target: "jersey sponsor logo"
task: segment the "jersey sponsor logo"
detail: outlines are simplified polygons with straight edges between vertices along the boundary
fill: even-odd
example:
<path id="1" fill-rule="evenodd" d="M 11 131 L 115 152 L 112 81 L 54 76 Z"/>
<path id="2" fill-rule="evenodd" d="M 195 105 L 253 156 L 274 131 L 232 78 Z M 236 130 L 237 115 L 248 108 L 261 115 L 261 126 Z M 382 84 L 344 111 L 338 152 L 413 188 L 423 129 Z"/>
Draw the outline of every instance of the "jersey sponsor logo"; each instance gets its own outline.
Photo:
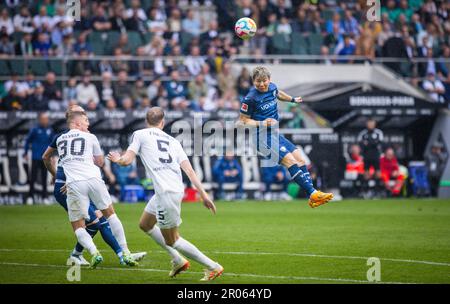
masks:
<path id="1" fill-rule="evenodd" d="M 276 106 L 276 101 L 271 101 L 273 102 L 270 102 L 261 106 L 260 109 L 264 111 L 274 106 L 275 104 Z"/>
<path id="2" fill-rule="evenodd" d="M 248 110 L 248 105 L 244 103 L 242 103 L 241 110 L 242 111 L 247 112 Z"/>

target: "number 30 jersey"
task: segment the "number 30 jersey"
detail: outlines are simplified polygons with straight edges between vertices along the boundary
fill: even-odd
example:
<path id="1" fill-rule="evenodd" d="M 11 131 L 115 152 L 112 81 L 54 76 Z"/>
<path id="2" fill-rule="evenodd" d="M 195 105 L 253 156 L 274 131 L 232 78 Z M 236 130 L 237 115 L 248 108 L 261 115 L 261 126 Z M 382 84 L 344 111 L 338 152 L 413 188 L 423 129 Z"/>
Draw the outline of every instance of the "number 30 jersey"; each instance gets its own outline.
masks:
<path id="1" fill-rule="evenodd" d="M 59 166 L 63 167 L 67 183 L 94 178 L 101 179 L 101 175 L 100 168 L 94 164 L 93 157 L 103 155 L 100 145 L 96 136 L 92 134 L 74 129 L 72 129 L 60 135 L 56 140 L 56 146 L 59 157 Z"/>
<path id="2" fill-rule="evenodd" d="M 180 164 L 188 158 L 179 141 L 157 128 L 147 128 L 141 130 L 135 131 L 132 136 L 131 143 L 128 149 L 139 155 L 147 172 L 153 180 L 156 193 L 171 192 L 184 192 L 184 185 L 182 179 Z"/>

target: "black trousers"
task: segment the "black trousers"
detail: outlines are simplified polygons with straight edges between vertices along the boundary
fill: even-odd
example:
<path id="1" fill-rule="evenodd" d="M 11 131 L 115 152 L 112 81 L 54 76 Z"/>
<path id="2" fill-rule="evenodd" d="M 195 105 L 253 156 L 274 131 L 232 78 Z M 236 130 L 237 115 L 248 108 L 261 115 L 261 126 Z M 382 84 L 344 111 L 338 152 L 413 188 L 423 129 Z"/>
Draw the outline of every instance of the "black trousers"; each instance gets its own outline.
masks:
<path id="1" fill-rule="evenodd" d="M 47 197 L 47 170 L 42 160 L 32 160 L 31 175 L 29 181 L 30 189 L 28 198 L 29 197 L 34 197 L 35 191 L 34 184 L 37 179 L 38 175 L 39 174 L 40 174 L 42 185 L 42 190 L 41 194 L 43 198 Z"/>

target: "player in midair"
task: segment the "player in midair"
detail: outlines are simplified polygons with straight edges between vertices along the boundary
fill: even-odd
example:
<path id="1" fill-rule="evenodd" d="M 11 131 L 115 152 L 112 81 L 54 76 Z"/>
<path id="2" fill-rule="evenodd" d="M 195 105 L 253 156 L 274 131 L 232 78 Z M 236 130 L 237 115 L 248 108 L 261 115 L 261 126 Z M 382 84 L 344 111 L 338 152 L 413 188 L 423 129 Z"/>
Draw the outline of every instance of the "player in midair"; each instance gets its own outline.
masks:
<path id="1" fill-rule="evenodd" d="M 100 231 L 101 236 L 117 255 L 121 264 L 125 264 L 129 261 L 129 266 L 134 266 L 134 261 L 138 261 L 142 259 L 146 256 L 146 252 L 131 253 L 132 260 L 123 260 L 123 251 L 119 244 L 113 235 L 111 229 L 107 220 L 95 206 L 91 201 L 89 208 L 89 220 L 86 220 L 86 231 L 90 234 L 92 238 Z M 67 195 L 63 192 L 66 181 L 66 176 L 62 167 L 58 164 L 56 170 L 51 161 L 51 158 L 57 149 L 56 142 L 59 136 L 69 131 L 70 130 L 65 130 L 54 137 L 51 143 L 42 156 L 43 161 L 47 169 L 53 177 L 54 181 L 54 191 L 53 193 L 56 200 L 67 212 Z M 68 260 L 78 265 L 89 265 L 82 255 L 83 247 L 78 241 Z M 76 111 L 84 112 L 84 110 L 81 106 L 75 105 L 70 107 L 66 113 L 66 119 L 70 112 Z"/>
<path id="2" fill-rule="evenodd" d="M 172 256 L 173 268 L 169 275 L 173 277 L 179 273 L 189 268 L 189 263 L 181 254 L 205 266 L 205 274 L 202 280 L 206 281 L 215 279 L 223 273 L 223 267 L 209 258 L 193 245 L 179 235 L 178 228 L 182 222 L 180 215 L 181 211 L 181 203 L 184 193 L 184 185 L 182 181 L 181 168 L 199 192 L 206 208 L 215 213 L 216 207 L 205 191 L 179 141 L 170 136 L 163 131 L 164 123 L 164 111 L 158 107 L 152 107 L 147 113 L 146 117 L 148 128 L 133 132 L 131 143 L 127 150 L 122 156 L 117 152 L 110 152 L 107 157 L 113 162 L 123 166 L 128 165 L 139 155 L 147 172 L 153 178 L 155 189 L 155 194 L 150 200 L 145 208 L 140 221 L 140 228 L 151 237 Z"/>
<path id="3" fill-rule="evenodd" d="M 317 207 L 330 201 L 333 197 L 333 193 L 325 193 L 315 189 L 308 171 L 299 149 L 282 135 L 277 133 L 275 127 L 278 123 L 278 115 L 277 100 L 295 103 L 303 102 L 301 97 L 292 97 L 286 93 L 278 89 L 276 85 L 271 82 L 269 69 L 259 66 L 253 70 L 252 77 L 254 87 L 252 87 L 247 95 L 242 101 L 241 105 L 239 122 L 244 125 L 254 127 L 256 132 L 257 150 L 260 152 L 270 151 L 271 158 L 287 168 L 290 173 L 291 177 L 301 188 L 305 190 L 309 197 L 309 206 L 313 208 Z"/>
<path id="4" fill-rule="evenodd" d="M 90 267 L 94 268 L 104 260 L 94 243 L 92 238 L 86 230 L 85 219 L 90 219 L 89 210 L 91 200 L 106 218 L 111 228 L 113 234 L 123 251 L 123 262 L 129 265 L 138 265 L 131 256 L 127 244 L 123 226 L 113 208 L 111 198 L 101 177 L 100 167 L 104 166 L 104 158 L 100 145 L 96 136 L 88 132 L 89 122 L 88 118 L 85 112 L 76 111 L 68 112 L 67 123 L 70 131 L 59 136 L 56 143 L 60 163 L 66 176 L 67 198 L 67 205 L 69 218 L 78 241 L 84 248 L 88 250 L 92 257 Z"/>

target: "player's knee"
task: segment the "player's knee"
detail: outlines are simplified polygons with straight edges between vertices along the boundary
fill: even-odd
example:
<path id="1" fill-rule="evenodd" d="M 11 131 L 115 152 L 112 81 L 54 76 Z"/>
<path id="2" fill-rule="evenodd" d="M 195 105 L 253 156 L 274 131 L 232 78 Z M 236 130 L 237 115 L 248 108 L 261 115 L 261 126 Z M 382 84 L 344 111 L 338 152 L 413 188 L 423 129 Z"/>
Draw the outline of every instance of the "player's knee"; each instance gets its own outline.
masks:
<path id="1" fill-rule="evenodd" d="M 153 225 L 149 225 L 148 223 L 144 221 L 140 221 L 139 223 L 139 227 L 143 232 L 147 232 L 152 229 L 153 229 Z"/>

